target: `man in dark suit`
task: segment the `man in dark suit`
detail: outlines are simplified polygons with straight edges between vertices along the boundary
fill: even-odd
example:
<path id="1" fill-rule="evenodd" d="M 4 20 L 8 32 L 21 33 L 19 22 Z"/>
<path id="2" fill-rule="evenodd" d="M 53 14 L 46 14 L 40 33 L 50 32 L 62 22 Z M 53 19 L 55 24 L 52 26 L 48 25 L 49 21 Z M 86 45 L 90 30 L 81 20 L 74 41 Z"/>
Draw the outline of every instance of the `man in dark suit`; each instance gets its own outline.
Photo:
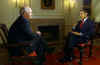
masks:
<path id="1" fill-rule="evenodd" d="M 19 46 L 14 47 L 9 47 L 8 50 L 10 54 L 10 56 L 21 56 L 25 55 L 24 51 L 22 51 L 22 48 L 24 47 L 25 51 L 26 49 L 27 55 L 34 51 L 34 49 L 39 57 L 40 57 L 41 61 L 44 59 L 45 59 L 44 52 L 45 54 L 45 49 L 47 51 L 48 46 L 46 41 L 41 37 L 41 33 L 39 32 L 33 33 L 31 27 L 30 26 L 29 19 L 31 18 L 32 14 L 32 9 L 29 7 L 22 7 L 20 10 L 20 15 L 15 22 L 14 22 L 9 30 L 8 35 L 8 45 L 15 44 Z M 28 42 L 30 44 L 22 43 L 24 42 Z M 22 46 L 21 47 L 20 45 L 24 45 Z M 27 46 L 23 46 L 25 45 Z"/>
<path id="2" fill-rule="evenodd" d="M 73 51 L 73 47 L 77 45 L 78 43 L 83 42 L 87 42 L 91 37 L 94 33 L 94 22 L 89 19 L 88 16 L 88 11 L 84 9 L 85 10 L 80 10 L 80 15 L 81 19 L 78 23 L 78 25 L 77 23 L 74 27 L 73 25 L 72 32 L 69 33 L 66 40 L 66 43 L 64 51 L 64 58 L 60 59 L 60 62 L 71 61 L 73 59 L 74 55 L 72 54 L 74 54 Z"/>

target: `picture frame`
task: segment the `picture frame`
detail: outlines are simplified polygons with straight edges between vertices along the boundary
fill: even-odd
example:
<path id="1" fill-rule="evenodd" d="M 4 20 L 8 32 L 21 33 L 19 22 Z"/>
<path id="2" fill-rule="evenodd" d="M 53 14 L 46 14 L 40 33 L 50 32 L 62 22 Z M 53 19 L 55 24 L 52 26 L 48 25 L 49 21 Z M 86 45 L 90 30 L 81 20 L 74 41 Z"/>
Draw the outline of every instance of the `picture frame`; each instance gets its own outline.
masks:
<path id="1" fill-rule="evenodd" d="M 44 9 L 55 9 L 55 0 L 41 0 L 41 8 Z"/>

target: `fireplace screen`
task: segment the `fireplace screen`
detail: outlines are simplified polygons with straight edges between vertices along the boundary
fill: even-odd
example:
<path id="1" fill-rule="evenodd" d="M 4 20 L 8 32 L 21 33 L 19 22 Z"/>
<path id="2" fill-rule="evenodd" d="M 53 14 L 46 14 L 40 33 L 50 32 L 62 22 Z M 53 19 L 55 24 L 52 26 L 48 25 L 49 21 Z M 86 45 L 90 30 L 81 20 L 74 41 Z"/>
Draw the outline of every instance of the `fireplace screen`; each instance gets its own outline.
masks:
<path id="1" fill-rule="evenodd" d="M 52 25 L 48 26 L 38 26 L 38 29 L 42 32 L 42 36 L 45 40 L 49 42 L 58 41 L 59 39 L 59 25 Z"/>

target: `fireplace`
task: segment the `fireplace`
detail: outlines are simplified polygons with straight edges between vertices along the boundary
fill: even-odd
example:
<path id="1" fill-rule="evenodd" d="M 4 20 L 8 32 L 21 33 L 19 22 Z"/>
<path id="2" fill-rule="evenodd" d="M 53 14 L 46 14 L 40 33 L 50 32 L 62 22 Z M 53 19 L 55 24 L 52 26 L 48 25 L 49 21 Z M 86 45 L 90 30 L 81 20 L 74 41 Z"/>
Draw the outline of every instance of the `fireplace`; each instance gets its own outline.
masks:
<path id="1" fill-rule="evenodd" d="M 55 41 L 59 41 L 60 37 L 58 36 L 60 35 L 59 30 L 59 25 L 50 25 L 48 26 L 38 26 L 39 31 L 42 32 L 42 37 L 49 42 Z"/>
<path id="2" fill-rule="evenodd" d="M 55 43 L 60 44 L 58 43 L 63 43 L 64 33 L 64 19 L 31 19 L 31 24 L 33 31 L 37 31 L 38 30 L 42 32 L 42 35 L 45 40 L 46 38 L 46 42 L 47 40 L 51 45 L 51 43 Z"/>

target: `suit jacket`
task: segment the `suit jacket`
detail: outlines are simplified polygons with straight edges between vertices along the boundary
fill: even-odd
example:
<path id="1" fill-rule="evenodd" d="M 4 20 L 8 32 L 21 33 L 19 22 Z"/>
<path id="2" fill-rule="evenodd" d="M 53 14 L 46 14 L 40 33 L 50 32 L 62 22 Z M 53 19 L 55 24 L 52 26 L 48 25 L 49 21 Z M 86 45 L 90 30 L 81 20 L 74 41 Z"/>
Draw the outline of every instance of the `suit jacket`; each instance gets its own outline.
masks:
<path id="1" fill-rule="evenodd" d="M 94 33 L 95 31 L 94 22 L 89 19 L 87 19 L 82 26 L 82 28 L 80 28 L 81 21 L 81 19 L 75 27 L 76 28 L 71 30 L 82 33 L 82 34 L 83 35 L 79 36 L 81 40 L 86 40 L 90 39 L 90 38 Z"/>
<path id="2" fill-rule="evenodd" d="M 23 17 L 24 16 L 19 16 L 18 18 L 11 27 L 8 32 L 8 42 L 13 43 L 20 42 L 33 40 L 33 37 L 34 39 L 36 35 L 33 33 L 28 20 Z"/>
<path id="3" fill-rule="evenodd" d="M 37 34 L 33 33 L 31 28 L 30 25 L 29 21 L 22 16 L 19 16 L 18 18 L 12 25 L 8 32 L 8 44 L 16 44 L 21 42 L 30 41 L 34 39 L 35 39 L 39 38 Z M 23 52 L 21 51 L 21 47 L 17 47 L 15 48 L 9 48 L 9 51 L 13 52 L 12 53 L 12 55 L 18 55 L 16 56 L 22 55 L 24 54 L 20 52 Z M 31 50 L 30 47 L 26 47 L 28 48 L 24 48 L 30 52 L 32 52 L 32 48 Z M 37 41 L 32 41 L 33 43 L 33 45 L 37 44 L 36 43 Z M 34 46 L 34 48 L 35 47 L 37 46 Z M 34 42 L 35 42 L 35 43 L 34 43 Z"/>
<path id="4" fill-rule="evenodd" d="M 73 54 L 69 51 L 73 51 L 68 49 L 71 49 L 75 46 L 80 43 L 88 42 L 89 38 L 90 40 L 91 38 L 94 34 L 95 31 L 94 22 L 89 19 L 86 19 L 86 20 L 80 29 L 81 19 L 76 26 L 72 28 L 72 31 L 82 33 L 82 35 L 78 36 L 80 35 L 76 35 L 70 32 L 69 33 L 67 37 L 66 38 L 66 42 L 64 50 L 65 53 L 70 53 Z M 66 55 L 67 55 L 68 54 L 66 54 Z M 69 54 L 69 55 L 70 55 L 71 54 Z"/>

